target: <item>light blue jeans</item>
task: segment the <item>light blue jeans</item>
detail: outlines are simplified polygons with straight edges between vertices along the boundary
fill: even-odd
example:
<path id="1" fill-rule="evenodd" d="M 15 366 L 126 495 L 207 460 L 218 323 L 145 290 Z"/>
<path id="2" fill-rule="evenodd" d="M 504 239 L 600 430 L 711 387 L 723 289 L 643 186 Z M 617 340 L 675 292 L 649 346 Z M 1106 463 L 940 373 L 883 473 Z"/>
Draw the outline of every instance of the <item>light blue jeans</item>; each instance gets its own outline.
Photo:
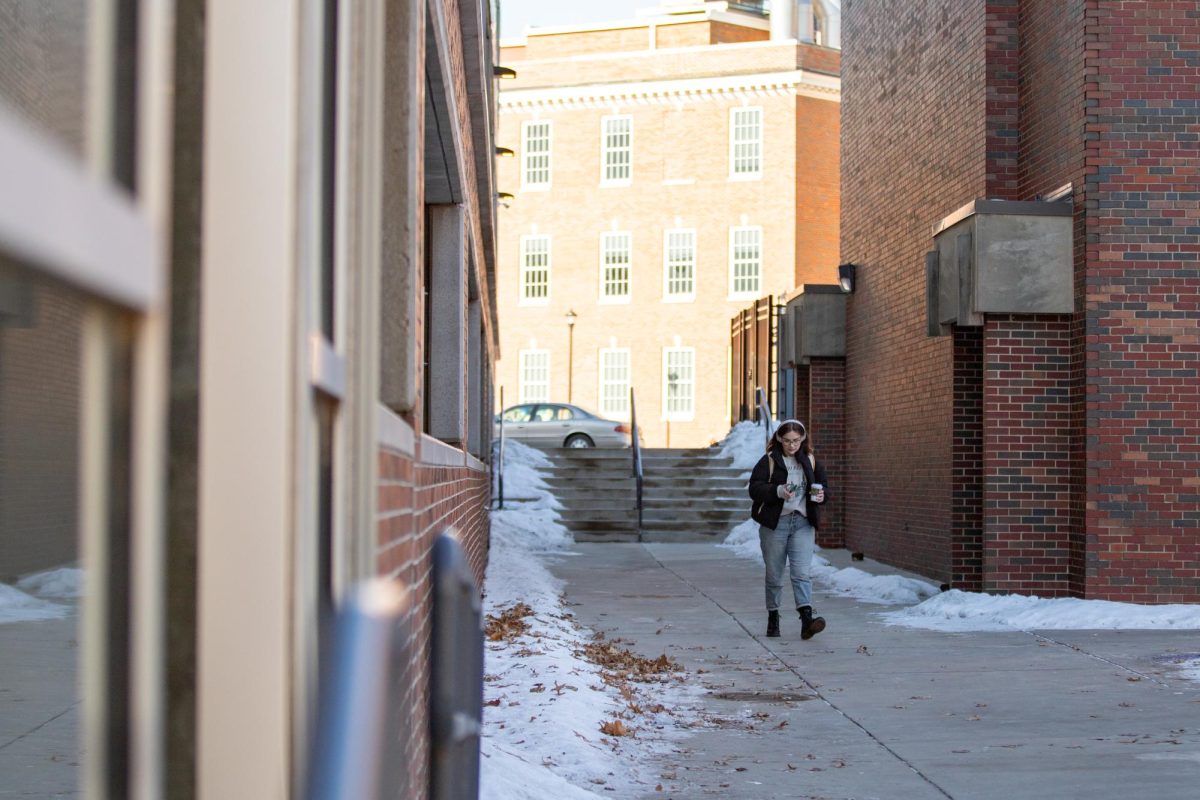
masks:
<path id="1" fill-rule="evenodd" d="M 790 514 L 780 518 L 777 529 L 773 530 L 761 525 L 759 531 L 761 549 L 765 565 L 765 596 L 767 610 L 779 610 L 781 602 L 785 564 L 788 564 L 796 608 L 811 605 L 811 566 L 815 541 L 815 531 L 803 514 Z"/>

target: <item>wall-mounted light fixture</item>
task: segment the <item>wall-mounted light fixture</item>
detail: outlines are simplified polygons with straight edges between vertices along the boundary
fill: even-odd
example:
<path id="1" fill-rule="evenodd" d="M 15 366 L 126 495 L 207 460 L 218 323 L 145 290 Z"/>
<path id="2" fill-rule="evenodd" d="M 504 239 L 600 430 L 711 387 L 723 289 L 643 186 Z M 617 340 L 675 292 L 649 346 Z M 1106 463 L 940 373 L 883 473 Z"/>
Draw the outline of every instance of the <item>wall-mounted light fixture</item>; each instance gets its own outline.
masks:
<path id="1" fill-rule="evenodd" d="M 495 146 L 495 152 L 498 157 L 505 158 L 510 158 L 515 156 L 515 152 L 509 148 L 501 146 Z"/>
<path id="2" fill-rule="evenodd" d="M 511 201 L 515 199 L 513 194 L 506 192 L 497 192 L 496 197 L 499 203 L 506 208 L 508 208 Z"/>
<path id="3" fill-rule="evenodd" d="M 498 78 L 503 79 L 515 79 L 517 76 L 517 72 L 511 68 L 498 65 L 495 65 L 493 69 L 493 75 Z"/>
<path id="4" fill-rule="evenodd" d="M 840 264 L 838 268 L 839 278 L 839 284 L 842 291 L 847 294 L 853 293 L 855 289 L 856 273 L 856 265 L 852 263 Z"/>

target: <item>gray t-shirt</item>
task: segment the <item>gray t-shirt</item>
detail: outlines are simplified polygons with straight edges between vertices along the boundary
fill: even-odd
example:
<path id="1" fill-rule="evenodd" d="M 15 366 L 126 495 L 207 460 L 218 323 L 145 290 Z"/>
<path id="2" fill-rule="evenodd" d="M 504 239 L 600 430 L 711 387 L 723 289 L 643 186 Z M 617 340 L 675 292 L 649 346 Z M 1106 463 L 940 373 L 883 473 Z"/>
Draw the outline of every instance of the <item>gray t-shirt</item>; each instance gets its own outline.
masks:
<path id="1" fill-rule="evenodd" d="M 801 465 L 794 457 L 784 455 L 783 460 L 788 472 L 787 484 L 793 493 L 792 500 L 785 500 L 781 514 L 785 515 L 793 512 L 797 512 L 806 516 L 806 507 L 805 500 L 807 492 L 807 482 L 805 474 Z"/>

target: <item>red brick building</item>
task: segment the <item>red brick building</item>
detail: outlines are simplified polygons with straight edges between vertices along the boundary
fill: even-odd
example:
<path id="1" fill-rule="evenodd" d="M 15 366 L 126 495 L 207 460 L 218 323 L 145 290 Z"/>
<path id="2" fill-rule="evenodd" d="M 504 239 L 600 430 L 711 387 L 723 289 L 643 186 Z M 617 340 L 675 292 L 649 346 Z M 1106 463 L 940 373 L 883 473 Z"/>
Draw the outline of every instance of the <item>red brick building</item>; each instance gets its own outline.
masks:
<path id="1" fill-rule="evenodd" d="M 843 5 L 843 63 L 841 261 L 857 264 L 856 284 L 846 303 L 844 388 L 844 429 L 813 419 L 816 440 L 844 443 L 844 534 L 847 547 L 962 588 L 1159 603 L 1200 601 L 1200 139 L 1200 14 L 1194 2 L 1117 2 L 1110 0 L 920 0 L 898 4 L 848 0 Z M 942 279 L 950 274 L 933 227 L 967 204 L 984 199 L 1039 202 L 1039 206 L 978 204 L 971 225 L 999 209 L 1065 214 L 1067 308 L 1013 305 L 1008 311 L 964 312 L 929 336 L 926 254 Z M 807 402 L 825 402 L 814 383 Z M 973 303 L 985 292 L 976 281 Z"/>

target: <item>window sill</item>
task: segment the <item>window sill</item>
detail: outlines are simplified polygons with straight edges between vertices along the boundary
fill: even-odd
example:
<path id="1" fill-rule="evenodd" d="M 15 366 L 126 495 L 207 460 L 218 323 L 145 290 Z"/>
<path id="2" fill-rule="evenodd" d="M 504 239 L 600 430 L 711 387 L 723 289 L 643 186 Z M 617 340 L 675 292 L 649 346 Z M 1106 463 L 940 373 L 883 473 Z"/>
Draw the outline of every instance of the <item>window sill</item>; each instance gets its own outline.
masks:
<path id="1" fill-rule="evenodd" d="M 632 179 L 627 180 L 615 181 L 601 181 L 599 184 L 599 188 L 603 189 L 608 188 L 626 188 L 632 186 Z"/>
<path id="2" fill-rule="evenodd" d="M 679 304 L 694 303 L 696 299 L 696 294 L 690 294 L 686 295 L 663 295 L 662 302 L 666 304 Z"/>
<path id="3" fill-rule="evenodd" d="M 522 185 L 520 191 L 523 193 L 548 192 L 552 188 L 550 184 L 536 184 L 534 185 Z"/>
<path id="4" fill-rule="evenodd" d="M 609 297 L 601 296 L 598 301 L 599 304 L 604 305 L 627 305 L 631 303 L 631 296 Z"/>
<path id="5" fill-rule="evenodd" d="M 529 306 L 533 307 L 540 306 L 547 306 L 551 303 L 548 297 L 543 299 L 523 299 L 519 301 L 518 306 Z"/>
<path id="6" fill-rule="evenodd" d="M 751 173 L 731 174 L 727 177 L 729 182 L 748 182 L 759 181 L 762 179 L 763 173 L 759 172 L 757 173 Z"/>
<path id="7" fill-rule="evenodd" d="M 755 292 L 732 293 L 727 296 L 727 301 L 734 301 L 757 300 L 761 296 L 759 291 L 753 291 Z"/>

